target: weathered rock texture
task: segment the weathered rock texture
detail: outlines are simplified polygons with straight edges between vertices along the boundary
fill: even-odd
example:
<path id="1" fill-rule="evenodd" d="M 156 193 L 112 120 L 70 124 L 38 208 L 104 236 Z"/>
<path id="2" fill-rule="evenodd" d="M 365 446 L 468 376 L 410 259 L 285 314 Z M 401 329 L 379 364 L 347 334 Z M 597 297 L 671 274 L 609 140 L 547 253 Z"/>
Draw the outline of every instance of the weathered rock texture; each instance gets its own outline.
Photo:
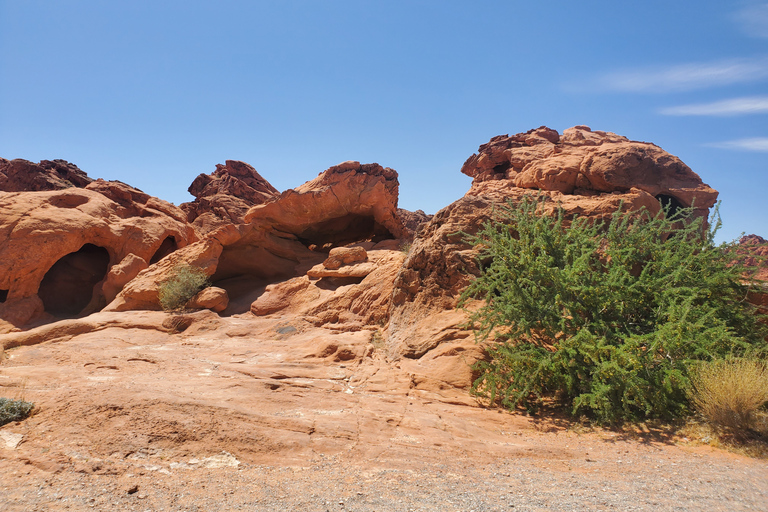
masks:
<path id="1" fill-rule="evenodd" d="M 0 292 L 4 299 L 0 305 L 0 330 L 22 325 L 41 315 L 43 311 L 55 317 L 78 315 L 99 310 L 141 263 L 154 263 L 177 248 L 185 246 L 196 239 L 192 227 L 186 223 L 184 213 L 172 205 L 120 183 L 97 180 L 82 188 L 35 192 L 0 192 Z M 115 272 L 110 274 L 110 269 L 116 266 Z"/>
<path id="2" fill-rule="evenodd" d="M 253 206 L 274 200 L 280 193 L 249 164 L 239 161 L 227 160 L 224 165 L 218 164 L 212 175 L 200 174 L 187 189 L 196 199 L 191 202 L 181 204 L 180 208 L 187 213 L 188 221 L 193 223 L 201 232 L 207 233 L 226 223 L 241 224 L 247 211 Z"/>
<path id="3" fill-rule="evenodd" d="M 262 295 L 261 302 L 253 311 L 259 315 L 284 310 L 290 304 L 296 313 L 298 303 L 307 307 L 301 311 L 318 324 L 330 323 L 346 325 L 345 329 L 359 328 L 371 319 L 380 322 L 386 318 L 388 307 L 380 302 L 389 299 L 396 269 L 392 270 L 391 258 L 375 252 L 365 265 L 348 265 L 367 254 L 363 247 L 372 248 L 381 242 L 404 237 L 406 232 L 397 214 L 398 173 L 381 165 L 346 162 L 320 173 L 317 178 L 249 210 L 242 225 L 225 224 L 201 241 L 177 252 L 160 265 L 150 267 L 124 288 L 107 310 L 159 309 L 158 288 L 178 264 L 192 264 L 204 269 L 214 283 L 227 291 L 231 303 L 227 313 L 241 313 L 251 310 L 251 304 Z M 339 265 L 327 275 L 311 274 L 311 269 L 328 259 Z M 399 243 L 389 244 L 386 251 L 398 253 Z M 370 298 L 366 303 L 354 302 L 358 294 Z M 282 298 L 286 288 L 293 291 L 289 301 Z M 359 248 L 343 248 L 344 245 L 363 243 Z M 337 298 L 342 292 L 350 294 L 345 301 Z M 310 287 L 310 279 L 323 282 Z M 369 282 L 377 291 L 364 291 L 369 289 Z M 337 305 L 323 307 L 329 301 Z"/>
<path id="4" fill-rule="evenodd" d="M 663 201 L 686 207 L 694 206 L 702 211 L 713 206 L 717 198 L 717 192 L 702 182 L 700 178 L 678 158 L 666 152 L 654 144 L 634 141 L 609 132 L 593 131 L 583 125 L 564 130 L 562 137 L 555 131 L 545 127 L 512 136 L 498 136 L 480 147 L 479 153 L 472 155 L 462 167 L 462 172 L 474 178 L 473 184 L 494 180 L 507 180 L 521 188 L 560 192 L 568 195 L 591 196 L 608 193 L 626 193 L 634 189 L 643 191 Z"/>
<path id="5" fill-rule="evenodd" d="M 8 160 L 0 158 L 0 191 L 12 192 L 58 190 L 74 187 L 83 188 L 93 180 L 75 165 L 64 160 L 42 161 L 37 164 L 21 159 Z"/>

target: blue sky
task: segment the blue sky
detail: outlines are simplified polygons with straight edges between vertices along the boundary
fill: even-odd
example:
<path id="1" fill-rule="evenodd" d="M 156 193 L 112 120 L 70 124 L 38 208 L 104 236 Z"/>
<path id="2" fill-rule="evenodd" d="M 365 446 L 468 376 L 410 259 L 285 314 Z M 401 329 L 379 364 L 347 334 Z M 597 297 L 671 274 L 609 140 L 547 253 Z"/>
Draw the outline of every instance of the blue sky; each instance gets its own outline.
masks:
<path id="1" fill-rule="evenodd" d="M 227 158 L 249 162 L 280 191 L 297 186 L 344 159 L 380 163 L 400 172 L 400 207 L 432 213 L 465 194 L 471 180 L 458 172 L 465 159 L 492 137 L 546 125 L 559 131 L 580 124 L 655 143 L 681 158 L 721 194 L 724 227 L 719 238 L 729 241 L 743 231 L 768 237 L 768 4 L 763 1 L 554 1 L 550 2 L 492 1 L 192 1 L 0 0 L 0 157 L 70 160 L 93 177 L 121 180 L 176 204 L 192 199 L 185 189 L 199 173 L 209 173 Z"/>

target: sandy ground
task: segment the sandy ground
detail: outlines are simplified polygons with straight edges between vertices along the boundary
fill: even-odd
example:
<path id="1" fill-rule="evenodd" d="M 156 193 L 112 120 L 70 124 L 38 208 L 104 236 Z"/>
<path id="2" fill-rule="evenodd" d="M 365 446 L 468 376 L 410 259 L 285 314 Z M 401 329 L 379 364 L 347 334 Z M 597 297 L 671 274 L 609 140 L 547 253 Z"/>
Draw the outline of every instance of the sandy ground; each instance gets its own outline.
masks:
<path id="1" fill-rule="evenodd" d="M 768 510 L 768 463 L 654 433 L 629 437 L 610 431 L 575 432 L 568 423 L 481 408 L 463 390 L 447 387 L 418 388 L 413 385 L 417 361 L 390 362 L 371 342 L 371 332 L 341 333 L 309 328 L 276 317 L 255 322 L 241 317 L 200 323 L 177 335 L 140 326 L 142 318 L 133 317 L 133 327 L 106 322 L 99 330 L 50 337 L 48 342 L 8 350 L 0 367 L 0 396 L 22 396 L 38 405 L 34 417 L 0 427 L 0 510 L 106 510 L 169 511 L 286 510 L 309 511 L 676 510 Z M 163 321 L 147 313 L 146 325 Z"/>

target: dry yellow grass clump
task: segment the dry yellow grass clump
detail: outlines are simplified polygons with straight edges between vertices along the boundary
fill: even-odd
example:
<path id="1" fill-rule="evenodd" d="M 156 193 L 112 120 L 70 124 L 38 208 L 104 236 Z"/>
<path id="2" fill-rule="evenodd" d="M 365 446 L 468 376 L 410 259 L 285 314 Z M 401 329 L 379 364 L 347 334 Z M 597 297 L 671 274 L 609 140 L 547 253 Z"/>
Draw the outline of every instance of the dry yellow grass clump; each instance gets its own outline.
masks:
<path id="1" fill-rule="evenodd" d="M 751 430 L 763 433 L 768 431 L 767 416 L 761 409 L 768 400 L 768 370 L 764 362 L 748 359 L 726 359 L 704 363 L 694 370 L 691 377 L 692 386 L 690 396 L 693 405 L 710 422 L 718 426 L 730 429 L 736 433 L 745 433 Z"/>

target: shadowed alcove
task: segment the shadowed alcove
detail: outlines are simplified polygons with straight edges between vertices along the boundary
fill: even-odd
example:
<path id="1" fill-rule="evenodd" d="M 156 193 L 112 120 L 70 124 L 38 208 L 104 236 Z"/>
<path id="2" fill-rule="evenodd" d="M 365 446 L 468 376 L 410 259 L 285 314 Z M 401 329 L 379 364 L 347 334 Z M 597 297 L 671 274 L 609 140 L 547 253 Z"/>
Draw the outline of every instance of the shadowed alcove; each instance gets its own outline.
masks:
<path id="1" fill-rule="evenodd" d="M 178 245 L 175 238 L 172 236 L 167 236 L 163 241 L 160 246 L 151 258 L 149 262 L 150 265 L 156 263 L 166 256 L 174 252 L 178 249 Z"/>
<path id="2" fill-rule="evenodd" d="M 77 316 L 89 303 L 93 295 L 93 287 L 104 278 L 108 269 L 110 257 L 107 249 L 91 244 L 86 244 L 77 251 L 66 255 L 59 259 L 46 273 L 39 287 L 38 294 L 44 305 L 45 311 L 55 316 Z"/>

